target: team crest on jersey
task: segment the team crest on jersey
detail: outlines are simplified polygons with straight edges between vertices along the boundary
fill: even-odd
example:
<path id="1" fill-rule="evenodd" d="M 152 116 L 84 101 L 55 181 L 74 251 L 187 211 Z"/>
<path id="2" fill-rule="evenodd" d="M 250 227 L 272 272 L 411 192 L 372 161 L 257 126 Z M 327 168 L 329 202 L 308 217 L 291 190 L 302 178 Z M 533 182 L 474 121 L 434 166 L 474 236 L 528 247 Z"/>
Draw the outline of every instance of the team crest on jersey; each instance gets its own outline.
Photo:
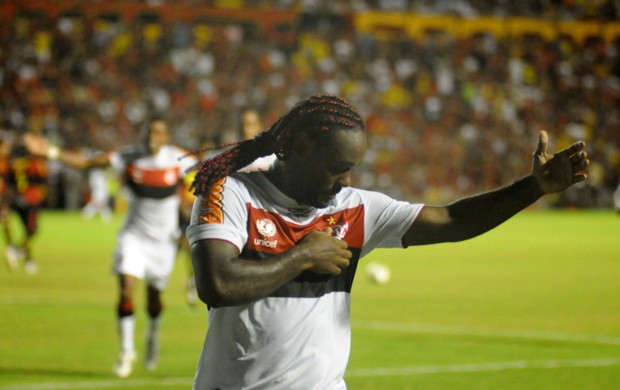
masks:
<path id="1" fill-rule="evenodd" d="M 224 223 L 223 206 L 222 202 L 223 198 L 223 185 L 226 179 L 227 178 L 222 178 L 212 186 L 206 197 L 203 197 L 200 206 L 200 217 L 199 215 L 200 224 L 211 224 L 213 223 L 220 224 Z"/>
<path id="2" fill-rule="evenodd" d="M 343 224 L 339 224 L 334 226 L 332 226 L 333 236 L 338 239 L 343 240 L 346 235 L 349 229 L 349 225 L 347 221 Z"/>
<path id="3" fill-rule="evenodd" d="M 270 220 L 265 218 L 264 219 L 260 219 L 256 221 L 256 226 L 258 231 L 263 237 L 268 238 L 273 237 L 276 233 L 276 227 L 274 223 Z"/>
<path id="4" fill-rule="evenodd" d="M 163 182 L 169 185 L 173 185 L 179 180 L 179 176 L 178 173 L 176 169 L 169 169 L 167 170 L 166 170 L 163 176 Z"/>
<path id="5" fill-rule="evenodd" d="M 329 216 L 329 217 L 325 219 L 325 221 L 332 230 L 332 235 L 336 238 L 342 240 L 346 235 L 349 229 L 349 225 L 348 222 L 344 221 L 344 223 L 338 224 L 336 224 L 336 218 L 332 215 Z"/>

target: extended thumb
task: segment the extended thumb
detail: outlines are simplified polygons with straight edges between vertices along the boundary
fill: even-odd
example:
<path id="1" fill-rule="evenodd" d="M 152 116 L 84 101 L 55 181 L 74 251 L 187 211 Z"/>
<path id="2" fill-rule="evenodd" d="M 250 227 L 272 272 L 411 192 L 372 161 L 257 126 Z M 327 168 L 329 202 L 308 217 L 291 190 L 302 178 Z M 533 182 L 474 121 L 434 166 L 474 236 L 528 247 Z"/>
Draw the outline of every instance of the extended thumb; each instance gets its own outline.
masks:
<path id="1" fill-rule="evenodd" d="M 543 157 L 546 153 L 548 142 L 548 135 L 546 131 L 544 130 L 540 130 L 539 133 L 539 139 L 537 148 L 535 154 L 538 155 L 543 155 Z"/>

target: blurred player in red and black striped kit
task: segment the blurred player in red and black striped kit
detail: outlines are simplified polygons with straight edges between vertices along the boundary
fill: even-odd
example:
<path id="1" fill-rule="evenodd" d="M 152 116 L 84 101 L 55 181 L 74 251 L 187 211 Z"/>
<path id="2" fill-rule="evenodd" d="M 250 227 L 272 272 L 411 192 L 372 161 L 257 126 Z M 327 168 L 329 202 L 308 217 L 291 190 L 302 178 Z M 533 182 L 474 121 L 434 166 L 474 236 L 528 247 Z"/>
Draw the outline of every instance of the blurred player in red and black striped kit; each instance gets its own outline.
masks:
<path id="1" fill-rule="evenodd" d="M 16 270 L 24 262 L 24 268 L 27 273 L 32 274 L 36 273 L 38 268 L 33 258 L 32 243 L 38 229 L 38 222 L 39 212 L 47 199 L 48 187 L 48 171 L 46 158 L 29 154 L 20 138 L 16 138 L 13 134 L 5 133 L 2 137 L 0 148 L 0 196 L 0 216 L 7 246 L 5 254 L 7 263 L 11 270 Z M 24 230 L 22 235 L 23 239 L 17 242 L 16 237 L 11 227 L 11 210 L 17 214 Z"/>

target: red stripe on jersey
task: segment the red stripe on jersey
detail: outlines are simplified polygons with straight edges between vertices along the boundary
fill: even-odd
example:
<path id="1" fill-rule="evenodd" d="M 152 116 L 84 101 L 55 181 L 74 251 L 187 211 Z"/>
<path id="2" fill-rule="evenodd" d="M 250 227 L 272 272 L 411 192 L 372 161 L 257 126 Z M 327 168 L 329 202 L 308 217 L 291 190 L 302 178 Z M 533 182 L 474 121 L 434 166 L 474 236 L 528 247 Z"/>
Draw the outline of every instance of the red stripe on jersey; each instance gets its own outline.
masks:
<path id="1" fill-rule="evenodd" d="M 170 167 L 158 169 L 141 168 L 132 164 L 127 166 L 128 177 L 134 184 L 143 185 L 151 187 L 167 187 L 176 186 L 180 179 L 180 167 Z"/>
<path id="2" fill-rule="evenodd" d="M 339 211 L 333 214 L 325 214 L 317 218 L 308 224 L 300 225 L 285 220 L 281 215 L 252 207 L 248 203 L 248 240 L 246 244 L 246 249 L 275 254 L 283 252 L 291 248 L 306 235 L 313 230 L 323 231 L 330 227 L 334 236 L 345 241 L 350 247 L 361 248 L 364 240 L 364 209 L 363 205 Z"/>

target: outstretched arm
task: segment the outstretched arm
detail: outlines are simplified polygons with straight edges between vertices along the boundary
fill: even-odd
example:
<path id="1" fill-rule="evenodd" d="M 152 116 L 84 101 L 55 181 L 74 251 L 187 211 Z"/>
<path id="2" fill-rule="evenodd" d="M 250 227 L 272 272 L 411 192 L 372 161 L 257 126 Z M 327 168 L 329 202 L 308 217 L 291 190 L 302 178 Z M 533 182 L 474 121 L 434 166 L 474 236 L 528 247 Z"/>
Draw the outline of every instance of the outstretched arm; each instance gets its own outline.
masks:
<path id="1" fill-rule="evenodd" d="M 403 237 L 403 246 L 460 241 L 474 237 L 494 228 L 533 203 L 545 194 L 563 191 L 575 183 L 585 180 L 587 176 L 585 172 L 589 164 L 584 142 L 580 141 L 555 154 L 547 153 L 548 137 L 546 131 L 541 131 L 537 148 L 533 156 L 532 174 L 506 187 L 479 195 L 463 199 L 444 207 L 425 206 Z"/>
<path id="2" fill-rule="evenodd" d="M 78 152 L 64 150 L 56 146 L 50 144 L 48 140 L 44 137 L 30 133 L 23 134 L 24 143 L 29 152 L 33 154 L 49 158 L 49 159 L 58 160 L 65 164 L 78 169 L 86 169 L 92 167 L 109 165 L 108 157 L 103 153 L 88 157 Z"/>

